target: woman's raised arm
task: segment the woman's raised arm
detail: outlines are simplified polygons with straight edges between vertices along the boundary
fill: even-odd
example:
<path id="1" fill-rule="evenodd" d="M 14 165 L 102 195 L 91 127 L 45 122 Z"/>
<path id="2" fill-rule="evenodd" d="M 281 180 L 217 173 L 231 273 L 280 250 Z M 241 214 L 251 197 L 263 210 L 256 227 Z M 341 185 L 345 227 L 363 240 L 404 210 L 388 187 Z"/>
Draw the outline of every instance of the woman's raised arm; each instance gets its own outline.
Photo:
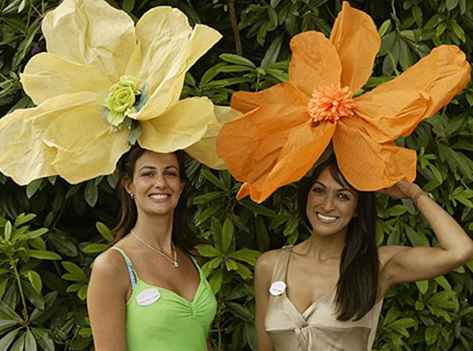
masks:
<path id="1" fill-rule="evenodd" d="M 407 282 L 428 279 L 432 278 L 450 271 L 470 260 L 473 259 L 473 242 L 458 223 L 426 193 L 415 183 L 401 181 L 394 187 L 385 191 L 389 195 L 396 197 L 408 197 L 412 199 L 435 233 L 439 245 L 435 247 L 418 247 L 388 246 L 380 248 L 380 255 L 385 258 L 385 263 L 381 273 L 387 287 L 403 282 Z"/>

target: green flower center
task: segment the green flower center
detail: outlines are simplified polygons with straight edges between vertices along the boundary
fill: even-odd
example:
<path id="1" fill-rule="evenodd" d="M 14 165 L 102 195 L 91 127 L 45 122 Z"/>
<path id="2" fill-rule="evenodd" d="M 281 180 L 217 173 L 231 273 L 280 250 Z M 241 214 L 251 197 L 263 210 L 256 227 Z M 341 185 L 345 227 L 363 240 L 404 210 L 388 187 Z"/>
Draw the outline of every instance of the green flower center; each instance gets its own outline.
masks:
<path id="1" fill-rule="evenodd" d="M 105 101 L 105 106 L 107 110 L 107 121 L 113 126 L 117 128 L 121 128 L 128 116 L 136 111 L 137 96 L 142 94 L 141 84 L 137 78 L 130 76 L 122 76 L 119 81 L 111 87 Z"/>

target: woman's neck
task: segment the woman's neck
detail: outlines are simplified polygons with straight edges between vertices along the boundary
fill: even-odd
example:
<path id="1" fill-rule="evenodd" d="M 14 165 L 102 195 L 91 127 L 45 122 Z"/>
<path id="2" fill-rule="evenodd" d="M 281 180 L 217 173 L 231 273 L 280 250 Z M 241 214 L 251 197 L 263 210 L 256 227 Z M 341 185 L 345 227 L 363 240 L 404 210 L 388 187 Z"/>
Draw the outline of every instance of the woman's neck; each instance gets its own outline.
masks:
<path id="1" fill-rule="evenodd" d="M 307 239 L 306 254 L 311 256 L 322 262 L 334 259 L 340 259 L 345 245 L 346 231 L 331 235 L 320 235 L 316 233 L 312 233 L 311 238 Z"/>
<path id="2" fill-rule="evenodd" d="M 143 213 L 139 213 L 137 221 L 131 232 L 132 234 L 138 236 L 142 240 L 155 247 L 157 247 L 167 252 L 171 251 L 173 220 L 173 213 L 162 215 L 148 215 Z"/>

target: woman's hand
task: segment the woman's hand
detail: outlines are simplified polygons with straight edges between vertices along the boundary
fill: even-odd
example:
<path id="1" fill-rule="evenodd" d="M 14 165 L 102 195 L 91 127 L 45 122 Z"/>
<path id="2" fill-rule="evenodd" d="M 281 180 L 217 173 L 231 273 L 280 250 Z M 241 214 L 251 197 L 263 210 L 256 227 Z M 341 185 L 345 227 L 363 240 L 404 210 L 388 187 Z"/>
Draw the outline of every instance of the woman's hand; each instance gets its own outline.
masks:
<path id="1" fill-rule="evenodd" d="M 387 195 L 396 199 L 405 198 L 409 198 L 416 201 L 419 196 L 424 193 L 422 189 L 416 184 L 412 182 L 401 181 L 391 187 L 380 190 L 379 192 Z"/>

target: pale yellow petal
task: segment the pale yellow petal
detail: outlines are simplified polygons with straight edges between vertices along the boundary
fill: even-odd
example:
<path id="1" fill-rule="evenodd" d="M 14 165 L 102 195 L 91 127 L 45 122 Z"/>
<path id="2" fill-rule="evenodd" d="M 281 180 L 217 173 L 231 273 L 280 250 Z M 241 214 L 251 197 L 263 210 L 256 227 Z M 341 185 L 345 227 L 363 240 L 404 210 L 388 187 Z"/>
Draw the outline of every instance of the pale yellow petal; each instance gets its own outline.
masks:
<path id="1" fill-rule="evenodd" d="M 207 125 L 215 119 L 212 101 L 205 97 L 194 97 L 180 101 L 162 115 L 155 119 L 141 122 L 142 129 L 142 133 L 139 139 L 139 143 L 142 147 L 155 152 L 165 153 L 187 148 L 200 140 L 205 134 L 207 130 Z"/>
<path id="2" fill-rule="evenodd" d="M 143 120 L 155 118 L 165 111 L 171 106 L 178 101 L 183 85 L 185 74 L 192 64 L 217 42 L 221 36 L 218 32 L 209 27 L 202 25 L 197 25 L 193 30 L 189 25 L 187 17 L 178 9 L 164 6 L 155 8 L 145 13 L 136 26 L 136 33 L 139 43 L 139 51 L 135 51 L 126 72 L 139 77 L 144 81 L 145 89 L 144 93 L 148 100 L 141 110 L 131 117 Z"/>
<path id="3" fill-rule="evenodd" d="M 119 158 L 129 149 L 128 140 L 128 129 L 117 131 L 104 120 L 100 107 L 96 104 L 96 94 L 84 93 L 78 94 L 65 95 L 55 100 L 65 100 L 63 109 L 48 113 L 48 118 L 38 119 L 35 124 L 38 129 L 42 131 L 42 139 L 47 146 L 56 150 L 56 156 L 51 164 L 59 175 L 71 183 L 79 183 L 98 176 L 112 173 Z M 43 104 L 47 105 L 52 99 Z"/>
<path id="4" fill-rule="evenodd" d="M 36 108 L 17 110 L 0 120 L 0 171 L 11 177 L 20 185 L 24 185 L 35 179 L 55 175 L 59 175 L 72 183 L 77 183 L 104 174 L 111 173 L 119 156 L 128 149 L 126 131 L 116 133 L 109 125 L 105 123 L 97 106 L 95 94 L 87 93 L 78 93 L 51 98 Z"/>
<path id="5" fill-rule="evenodd" d="M 21 75 L 21 82 L 25 91 L 32 99 L 35 104 L 38 105 L 50 98 L 65 94 L 69 94 L 81 92 L 106 92 L 112 83 L 97 67 L 90 65 L 85 65 L 71 62 L 49 53 L 40 53 L 32 58 L 27 64 L 24 71 Z"/>
<path id="6" fill-rule="evenodd" d="M 105 1 L 99 0 L 64 0 L 57 8 L 46 15 L 42 23 L 42 30 L 46 40 L 48 52 L 55 54 L 67 60 L 82 64 L 89 64 L 97 67 L 112 81 L 117 81 L 125 70 L 130 56 L 136 46 L 136 40 L 133 20 L 123 11 L 114 8 Z"/>
<path id="7" fill-rule="evenodd" d="M 221 128 L 225 123 L 235 119 L 242 114 L 226 106 L 214 106 L 215 115 L 215 119 L 209 123 L 207 131 L 203 138 L 196 143 L 185 149 L 186 152 L 195 159 L 211 168 L 218 169 L 225 169 L 226 167 L 223 160 L 217 155 L 217 137 Z"/>
<path id="8" fill-rule="evenodd" d="M 56 104 L 53 100 L 43 106 L 27 109 L 19 109 L 0 119 L 0 171 L 4 174 L 10 177 L 19 185 L 25 185 L 33 180 L 57 174 L 54 167 L 50 166 L 56 155 L 56 150 L 47 146 L 42 139 L 42 131 L 36 128 L 34 124 L 35 119 L 43 118 L 47 118 L 47 110 Z"/>

